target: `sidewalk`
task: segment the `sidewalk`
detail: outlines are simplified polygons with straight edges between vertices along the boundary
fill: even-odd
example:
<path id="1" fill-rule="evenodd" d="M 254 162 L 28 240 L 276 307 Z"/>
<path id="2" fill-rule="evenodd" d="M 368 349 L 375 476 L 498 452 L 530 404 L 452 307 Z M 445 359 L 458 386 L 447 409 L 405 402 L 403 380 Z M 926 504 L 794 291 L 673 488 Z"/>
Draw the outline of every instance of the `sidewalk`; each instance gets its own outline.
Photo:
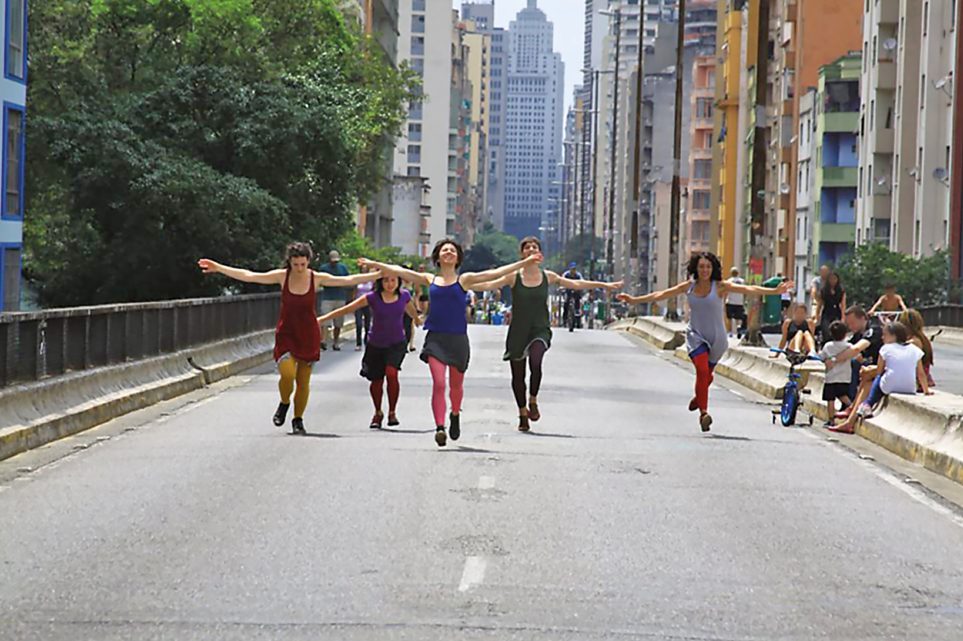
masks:
<path id="1" fill-rule="evenodd" d="M 938 386 L 933 396 L 911 395 L 891 395 L 878 416 L 860 421 L 857 428 L 857 434 L 906 459 L 963 484 L 963 395 L 954 392 L 963 389 L 963 347 L 939 342 L 934 346 L 936 363 L 933 370 Z M 729 350 L 715 369 L 716 373 L 741 384 L 769 398 L 778 399 L 787 380 L 789 365 L 784 358 L 769 358 L 769 348 L 741 347 L 738 339 L 731 338 Z M 689 362 L 684 346 L 684 324 L 669 323 L 658 317 L 646 317 L 617 322 L 609 326 L 610 330 L 627 331 L 644 338 L 660 349 L 673 350 L 679 359 Z M 824 369 L 818 362 L 809 362 L 796 369 L 802 376 L 800 386 L 812 392 L 803 396 L 804 409 L 821 420 L 826 421 L 825 402 L 821 401 Z M 765 336 L 768 344 L 778 345 L 779 336 Z"/>

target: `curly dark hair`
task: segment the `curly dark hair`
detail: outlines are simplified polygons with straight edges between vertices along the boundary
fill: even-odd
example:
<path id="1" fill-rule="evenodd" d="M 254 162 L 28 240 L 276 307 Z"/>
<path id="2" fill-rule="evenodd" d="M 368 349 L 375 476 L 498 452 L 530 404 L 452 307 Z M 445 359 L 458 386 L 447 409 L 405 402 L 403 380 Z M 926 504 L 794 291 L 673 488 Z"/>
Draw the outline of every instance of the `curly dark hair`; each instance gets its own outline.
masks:
<path id="1" fill-rule="evenodd" d="M 310 243 L 304 242 L 292 242 L 286 249 L 284 265 L 285 269 L 291 269 L 291 259 L 298 257 L 306 257 L 308 260 L 309 265 L 314 258 L 314 253 Z"/>
<path id="2" fill-rule="evenodd" d="M 432 261 L 437 267 L 439 264 L 441 249 L 446 245 L 451 244 L 456 250 L 457 254 L 456 269 L 461 267 L 464 256 L 464 251 L 460 244 L 455 239 L 446 238 L 437 242 L 431 254 Z"/>
<path id="3" fill-rule="evenodd" d="M 711 263 L 712 267 L 711 281 L 722 281 L 722 270 L 720 261 L 712 252 L 701 252 L 692 255 L 687 268 L 687 274 L 691 280 L 698 280 L 698 264 L 701 259 L 706 259 Z"/>

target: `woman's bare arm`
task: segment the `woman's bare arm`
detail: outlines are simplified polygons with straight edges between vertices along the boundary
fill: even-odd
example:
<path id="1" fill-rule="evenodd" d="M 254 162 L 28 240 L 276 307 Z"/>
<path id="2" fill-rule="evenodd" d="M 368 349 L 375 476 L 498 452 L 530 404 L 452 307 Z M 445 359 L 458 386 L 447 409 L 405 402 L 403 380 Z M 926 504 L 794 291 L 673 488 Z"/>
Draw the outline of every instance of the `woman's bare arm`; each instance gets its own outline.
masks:
<path id="1" fill-rule="evenodd" d="M 198 261 L 198 266 L 202 269 L 205 274 L 219 273 L 238 281 L 267 285 L 283 285 L 286 270 L 282 269 L 273 270 L 268 272 L 258 272 L 226 266 L 209 259 L 203 258 Z"/>
<path id="2" fill-rule="evenodd" d="M 691 281 L 683 281 L 670 288 L 645 295 L 636 297 L 622 292 L 615 297 L 619 300 L 634 305 L 659 301 L 681 295 L 685 293 L 691 285 Z"/>

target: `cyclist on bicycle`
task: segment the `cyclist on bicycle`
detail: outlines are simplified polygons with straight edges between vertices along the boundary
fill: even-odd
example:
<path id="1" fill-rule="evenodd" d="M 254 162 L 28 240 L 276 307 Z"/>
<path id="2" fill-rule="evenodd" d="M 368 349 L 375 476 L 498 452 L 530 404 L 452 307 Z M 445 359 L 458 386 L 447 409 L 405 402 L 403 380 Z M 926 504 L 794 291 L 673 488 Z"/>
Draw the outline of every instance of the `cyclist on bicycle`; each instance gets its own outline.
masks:
<path id="1" fill-rule="evenodd" d="M 884 287 L 884 293 L 871 308 L 868 313 L 871 316 L 878 311 L 890 315 L 907 311 L 907 307 L 904 302 L 901 296 L 896 293 L 896 286 L 892 283 L 887 283 Z"/>

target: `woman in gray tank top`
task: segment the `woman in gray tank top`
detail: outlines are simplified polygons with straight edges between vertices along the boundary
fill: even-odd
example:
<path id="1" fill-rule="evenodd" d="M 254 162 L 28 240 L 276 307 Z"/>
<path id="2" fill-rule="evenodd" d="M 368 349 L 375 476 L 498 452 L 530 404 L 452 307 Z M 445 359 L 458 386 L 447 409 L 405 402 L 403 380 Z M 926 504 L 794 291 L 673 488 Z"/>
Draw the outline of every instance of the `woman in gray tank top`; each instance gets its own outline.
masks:
<path id="1" fill-rule="evenodd" d="M 703 432 L 709 431 L 712 419 L 708 412 L 708 390 L 713 378 L 712 371 L 727 349 L 728 339 L 724 319 L 724 297 L 728 294 L 761 295 L 766 294 L 780 294 L 791 289 L 794 284 L 790 281 L 782 282 L 775 290 L 768 288 L 723 281 L 720 261 L 715 255 L 706 252 L 692 255 L 687 270 L 689 279 L 671 288 L 637 297 L 626 294 L 618 294 L 617 299 L 630 304 L 643 304 L 671 298 L 686 294 L 690 309 L 689 320 L 686 330 L 686 349 L 696 369 L 695 394 L 689 404 L 689 411 L 700 411 L 699 423 Z"/>

